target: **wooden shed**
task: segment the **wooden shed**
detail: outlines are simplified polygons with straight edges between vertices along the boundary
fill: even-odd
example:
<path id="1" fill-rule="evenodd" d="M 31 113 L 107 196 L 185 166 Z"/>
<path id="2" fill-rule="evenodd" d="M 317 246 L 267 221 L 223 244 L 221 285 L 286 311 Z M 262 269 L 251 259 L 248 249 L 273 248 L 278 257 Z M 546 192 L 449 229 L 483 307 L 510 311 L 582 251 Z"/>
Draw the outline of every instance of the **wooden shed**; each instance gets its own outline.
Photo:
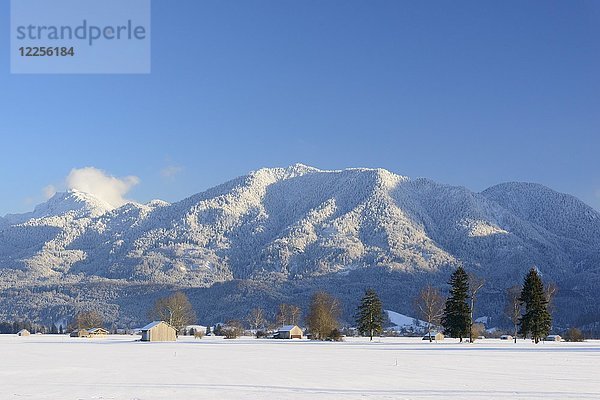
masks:
<path id="1" fill-rule="evenodd" d="M 559 335 L 548 335 L 545 339 L 545 341 L 553 341 L 558 342 L 562 341 L 562 337 Z"/>
<path id="2" fill-rule="evenodd" d="M 295 325 L 285 325 L 287 326 L 283 326 L 278 329 L 277 337 L 280 339 L 302 339 L 303 335 L 302 329 Z"/>
<path id="3" fill-rule="evenodd" d="M 433 331 L 429 333 L 427 333 L 423 336 L 422 340 L 430 340 L 430 336 L 428 335 L 431 335 L 431 340 L 439 341 L 444 340 L 444 335 L 440 332 Z"/>
<path id="4" fill-rule="evenodd" d="M 513 336 L 511 335 L 501 335 L 500 338 L 500 340 L 507 340 L 511 341 L 513 340 Z"/>
<path id="5" fill-rule="evenodd" d="M 169 342 L 176 341 L 177 336 L 176 333 L 177 333 L 176 329 L 167 323 L 163 321 L 154 321 L 141 329 L 142 336 L 141 341 L 150 342 Z"/>
<path id="6" fill-rule="evenodd" d="M 109 331 L 103 328 L 91 328 L 93 329 L 89 329 L 88 332 L 89 337 L 104 337 L 108 335 L 109 333 Z"/>
<path id="7" fill-rule="evenodd" d="M 24 329 L 20 330 L 17 334 L 19 336 L 30 336 L 30 332 L 26 329 Z"/>

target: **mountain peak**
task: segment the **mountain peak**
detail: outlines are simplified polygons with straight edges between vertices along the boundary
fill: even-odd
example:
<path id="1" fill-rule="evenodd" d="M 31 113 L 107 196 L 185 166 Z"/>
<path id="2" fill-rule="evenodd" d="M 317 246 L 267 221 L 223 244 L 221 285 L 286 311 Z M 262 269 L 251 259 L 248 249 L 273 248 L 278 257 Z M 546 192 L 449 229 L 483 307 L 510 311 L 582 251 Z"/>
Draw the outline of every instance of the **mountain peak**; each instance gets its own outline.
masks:
<path id="1" fill-rule="evenodd" d="M 37 218 L 51 216 L 62 215 L 70 212 L 74 212 L 79 216 L 83 216 L 96 217 L 114 209 L 115 207 L 93 195 L 89 193 L 73 189 L 57 193 L 46 202 L 35 207 L 33 213 Z"/>
<path id="2" fill-rule="evenodd" d="M 297 163 L 287 167 L 263 168 L 259 169 L 250 173 L 249 176 L 256 178 L 265 178 L 269 177 L 277 180 L 282 179 L 286 179 L 313 173 L 323 172 L 323 171 L 314 167 L 309 166 L 299 163 Z"/>
<path id="3" fill-rule="evenodd" d="M 301 174 L 313 172 L 321 172 L 321 170 L 317 168 L 301 163 L 296 163 L 286 168 L 287 171 L 293 173 L 301 173 Z"/>
<path id="4" fill-rule="evenodd" d="M 160 207 L 165 207 L 171 205 L 169 202 L 162 200 L 158 199 L 154 199 L 147 203 L 146 202 L 146 206 L 153 208 Z"/>
<path id="5" fill-rule="evenodd" d="M 105 213 L 114 209 L 115 207 L 91 194 L 74 189 L 70 189 L 64 192 L 58 192 L 45 202 L 36 206 L 32 212 L 21 214 L 9 214 L 4 219 L 10 223 L 20 223 L 32 219 L 37 219 L 71 214 L 78 218 L 85 217 L 97 217 Z"/>

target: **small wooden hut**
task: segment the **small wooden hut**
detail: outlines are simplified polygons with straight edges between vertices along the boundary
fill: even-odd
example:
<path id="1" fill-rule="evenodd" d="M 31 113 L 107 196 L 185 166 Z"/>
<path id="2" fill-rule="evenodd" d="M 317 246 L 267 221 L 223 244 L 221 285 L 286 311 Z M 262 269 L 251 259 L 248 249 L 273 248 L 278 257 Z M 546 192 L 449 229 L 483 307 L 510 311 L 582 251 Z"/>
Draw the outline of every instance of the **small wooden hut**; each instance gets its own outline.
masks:
<path id="1" fill-rule="evenodd" d="M 295 325 L 285 325 L 287 326 L 283 326 L 278 329 L 277 338 L 282 339 L 302 339 L 303 335 L 302 329 Z"/>
<path id="2" fill-rule="evenodd" d="M 154 321 L 141 329 L 142 336 L 141 341 L 148 342 L 169 342 L 176 341 L 177 335 L 177 330 L 173 327 L 167 323 L 163 321 Z"/>
<path id="3" fill-rule="evenodd" d="M 89 329 L 88 332 L 89 337 L 104 337 L 108 335 L 109 333 L 109 331 L 103 328 L 91 328 L 93 329 Z"/>
<path id="4" fill-rule="evenodd" d="M 89 333 L 87 330 L 83 329 L 77 329 L 79 330 L 75 330 L 70 333 L 70 337 L 89 337 Z"/>
<path id="5" fill-rule="evenodd" d="M 444 336 L 443 333 L 434 331 L 431 332 L 426 334 L 425 335 L 422 339 L 422 340 L 426 340 L 429 341 L 430 339 L 433 341 L 440 341 L 444 340 Z M 429 335 L 431 335 L 431 338 L 430 337 Z"/>

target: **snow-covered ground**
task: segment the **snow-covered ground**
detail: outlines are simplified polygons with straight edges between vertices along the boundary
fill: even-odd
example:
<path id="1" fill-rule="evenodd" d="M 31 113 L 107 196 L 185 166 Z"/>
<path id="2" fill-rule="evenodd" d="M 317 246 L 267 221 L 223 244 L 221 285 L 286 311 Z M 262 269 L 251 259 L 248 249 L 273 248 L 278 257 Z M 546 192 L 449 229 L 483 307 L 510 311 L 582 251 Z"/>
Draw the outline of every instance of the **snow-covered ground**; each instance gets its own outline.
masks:
<path id="1" fill-rule="evenodd" d="M 0 399 L 59 399 L 63 400 L 124 399 L 322 399 L 600 399 L 600 341 L 590 341 L 583 343 L 543 343 L 536 346 L 523 340 L 517 344 L 488 339 L 471 344 L 460 344 L 451 339 L 436 343 L 430 343 L 414 338 L 387 338 L 374 341 L 350 338 L 344 343 L 325 343 L 302 341 L 259 340 L 248 338 L 232 340 L 210 337 L 199 340 L 184 337 L 177 343 L 135 343 L 135 336 L 112 336 L 106 339 L 88 339 L 34 335 L 27 338 L 0 334 Z"/>

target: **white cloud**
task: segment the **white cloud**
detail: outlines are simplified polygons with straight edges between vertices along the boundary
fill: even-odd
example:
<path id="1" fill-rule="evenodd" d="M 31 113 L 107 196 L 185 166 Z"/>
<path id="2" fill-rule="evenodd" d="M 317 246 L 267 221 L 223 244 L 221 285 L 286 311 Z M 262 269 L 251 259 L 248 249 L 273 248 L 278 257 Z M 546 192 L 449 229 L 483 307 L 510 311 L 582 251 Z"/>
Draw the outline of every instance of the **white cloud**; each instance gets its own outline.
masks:
<path id="1" fill-rule="evenodd" d="M 57 190 L 55 186 L 53 185 L 48 185 L 42 189 L 45 199 L 49 199 L 56 194 Z"/>
<path id="2" fill-rule="evenodd" d="M 128 202 L 124 196 L 136 185 L 141 181 L 137 176 L 130 176 L 119 178 L 109 175 L 103 171 L 94 167 L 84 167 L 86 168 L 72 169 L 66 179 L 66 185 L 68 189 L 74 189 L 91 194 L 115 207 L 119 207 Z"/>
<path id="3" fill-rule="evenodd" d="M 178 174 L 183 171 L 184 168 L 179 166 L 173 165 L 171 165 L 164 168 L 160 171 L 160 175 L 165 178 L 172 178 Z"/>

